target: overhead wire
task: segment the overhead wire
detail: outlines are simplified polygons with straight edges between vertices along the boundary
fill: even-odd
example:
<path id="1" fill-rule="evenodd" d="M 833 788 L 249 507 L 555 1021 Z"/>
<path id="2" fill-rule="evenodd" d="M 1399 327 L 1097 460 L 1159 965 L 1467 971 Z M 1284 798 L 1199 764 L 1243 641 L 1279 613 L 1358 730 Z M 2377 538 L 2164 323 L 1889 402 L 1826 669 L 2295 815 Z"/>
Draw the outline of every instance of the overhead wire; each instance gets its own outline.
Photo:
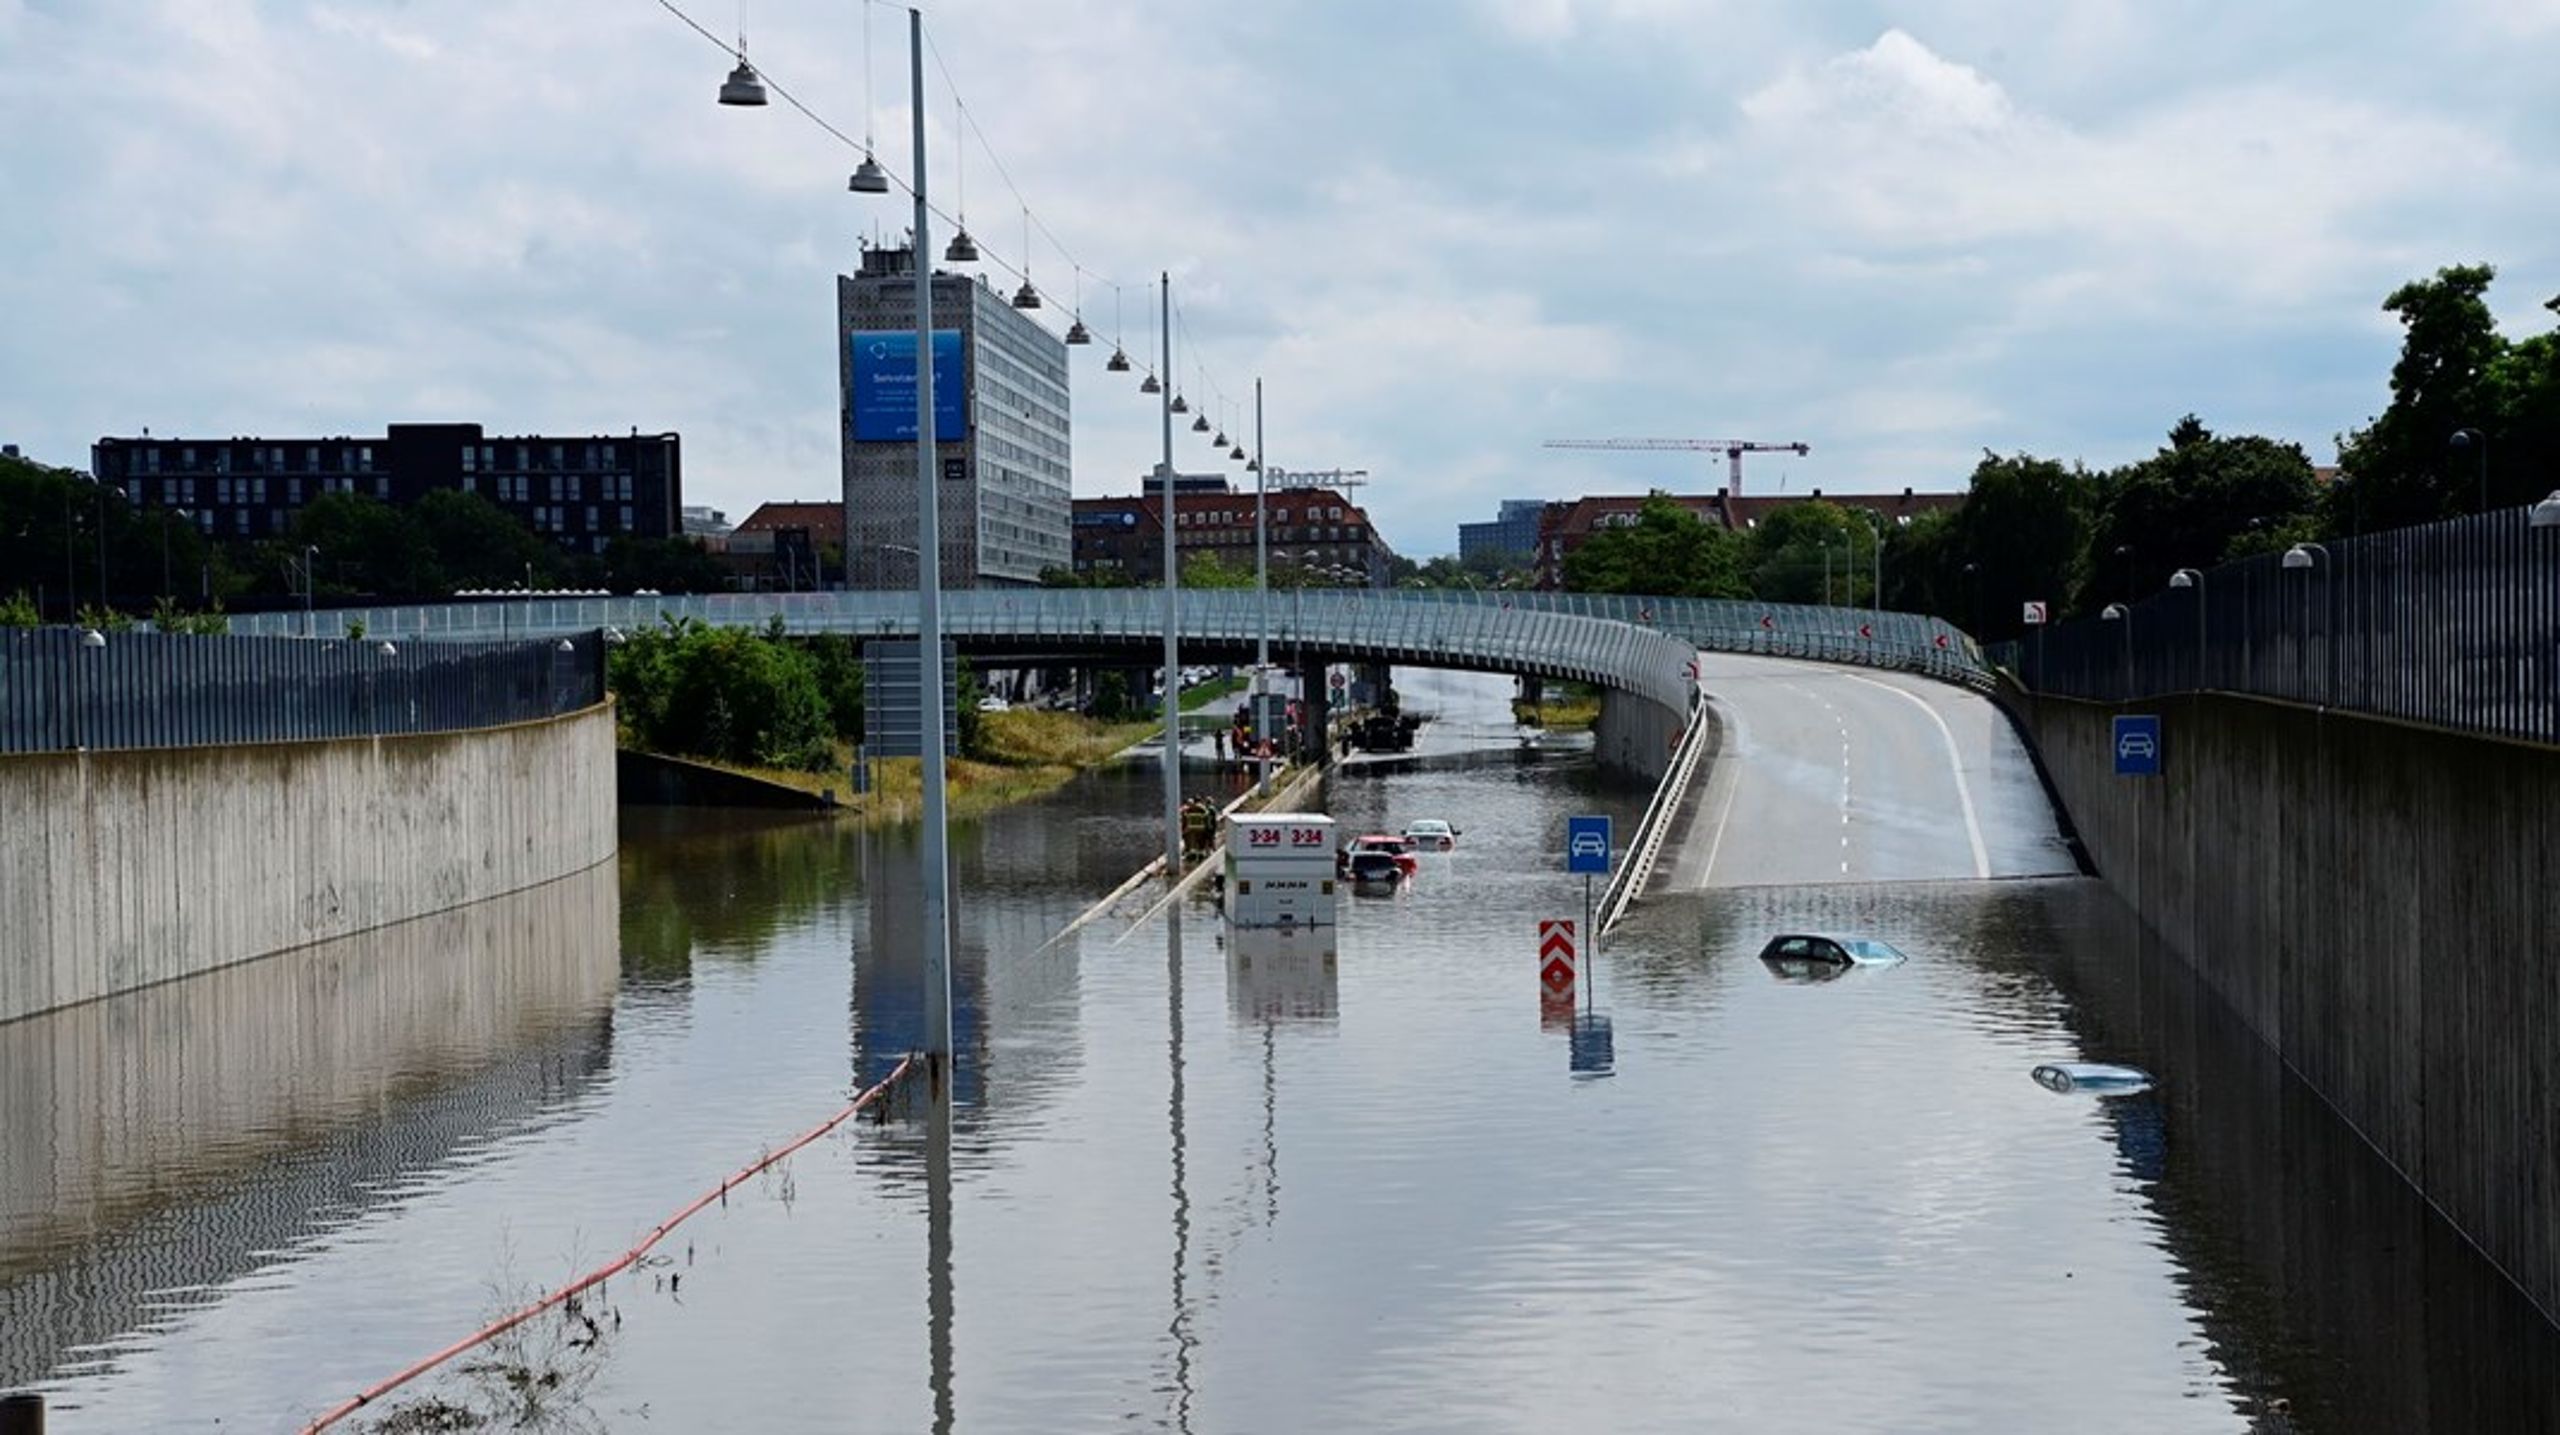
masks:
<path id="1" fill-rule="evenodd" d="M 1019 267 L 979 240 L 980 260 L 1052 302 L 1058 297 L 1031 280 L 1029 230 L 1043 236 L 1078 275 L 1078 290 L 1086 273 L 1115 288 L 1115 300 L 1122 283 L 1084 264 L 1030 204 L 967 104 L 958 84 L 929 27 L 923 33 L 924 45 L 955 101 L 955 143 L 965 145 L 972 136 L 1022 211 L 1026 220 L 1025 254 Z M 855 139 L 802 100 L 762 65 L 755 67 L 766 88 L 837 143 L 874 160 L 894 188 L 913 198 L 917 193 L 914 183 L 890 163 L 880 161 L 872 145 Z M 662 8 L 709 43 L 744 62 L 743 24 L 738 42 L 724 40 L 671 0 L 654 0 Z M 958 213 L 943 209 L 927 199 L 926 212 L 955 230 L 966 229 Z M 1223 401 L 1226 392 L 1194 357 L 1195 374 Z M 955 151 L 955 211 L 963 207 L 958 186 L 965 183 L 964 158 Z M 1184 348 L 1197 351 L 1178 302 L 1173 317 L 1183 332 Z M 863 0 L 866 19 L 866 109 L 869 105 L 868 8 L 881 0 Z M 1080 291 L 1067 308 L 1070 314 L 1080 318 Z M 1160 375 L 1169 386 L 1173 375 Z"/>

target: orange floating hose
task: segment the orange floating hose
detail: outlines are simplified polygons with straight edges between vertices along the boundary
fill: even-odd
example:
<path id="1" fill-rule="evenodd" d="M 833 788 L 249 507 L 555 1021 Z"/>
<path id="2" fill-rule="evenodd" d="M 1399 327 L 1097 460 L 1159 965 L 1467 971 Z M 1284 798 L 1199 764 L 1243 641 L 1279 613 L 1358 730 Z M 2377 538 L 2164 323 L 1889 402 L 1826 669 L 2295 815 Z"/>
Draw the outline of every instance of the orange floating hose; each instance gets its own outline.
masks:
<path id="1" fill-rule="evenodd" d="M 860 1093 L 850 1104 L 786 1144 L 736 1172 L 662 1222 L 623 1254 L 351 1397 L 303 1426 L 301 1435 L 316 1435 L 403 1385 L 637 1263 L 673 1229 L 750 1178 L 822 1136 L 869 1105 L 907 1074 L 918 1058 L 910 1054 L 876 1085 Z"/>

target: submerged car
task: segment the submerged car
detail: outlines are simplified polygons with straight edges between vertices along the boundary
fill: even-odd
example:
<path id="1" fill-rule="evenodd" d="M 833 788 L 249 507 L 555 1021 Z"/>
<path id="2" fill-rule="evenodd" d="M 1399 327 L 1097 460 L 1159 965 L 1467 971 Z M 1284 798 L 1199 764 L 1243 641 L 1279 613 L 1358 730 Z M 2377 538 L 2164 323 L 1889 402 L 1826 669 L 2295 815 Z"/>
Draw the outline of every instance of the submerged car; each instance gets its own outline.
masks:
<path id="1" fill-rule="evenodd" d="M 1798 982 L 1828 981 L 1859 967 L 1889 967 L 1905 962 L 1907 956 L 1886 942 L 1870 938 L 1814 934 L 1785 934 L 1771 938 L 1758 956 L 1782 980 Z"/>
<path id="2" fill-rule="evenodd" d="M 1413 842 L 1399 835 L 1373 833 L 1357 837 L 1337 855 L 1338 875 L 1351 876 L 1351 863 L 1364 852 L 1382 854 L 1393 860 L 1406 877 L 1418 874 L 1420 864 Z"/>
<path id="3" fill-rule="evenodd" d="M 1444 819 L 1421 819 L 1408 823 L 1404 835 L 1417 849 L 1446 851 L 1452 849 L 1460 832 Z"/>
<path id="4" fill-rule="evenodd" d="M 1408 879 L 1408 873 L 1393 855 L 1378 851 L 1359 851 L 1348 855 L 1344 875 L 1350 883 L 1355 893 L 1375 895 L 1399 890 Z"/>

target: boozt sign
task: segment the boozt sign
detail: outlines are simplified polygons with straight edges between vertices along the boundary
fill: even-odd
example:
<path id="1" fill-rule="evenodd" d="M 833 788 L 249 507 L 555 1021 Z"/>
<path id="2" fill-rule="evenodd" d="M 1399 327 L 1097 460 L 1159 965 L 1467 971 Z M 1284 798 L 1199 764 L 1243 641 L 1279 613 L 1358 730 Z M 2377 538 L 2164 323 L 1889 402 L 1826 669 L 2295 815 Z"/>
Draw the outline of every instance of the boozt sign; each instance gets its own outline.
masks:
<path id="1" fill-rule="evenodd" d="M 2112 720 L 2112 738 L 2116 775 L 2153 776 L 2161 773 L 2161 739 L 2160 720 L 2157 715 L 2117 715 Z"/>
<path id="2" fill-rule="evenodd" d="M 1610 869 L 1611 847 L 1611 820 L 1607 815 L 1569 817 L 1567 836 L 1567 873 L 1606 875 Z"/>
<path id="3" fill-rule="evenodd" d="M 850 411 L 855 441 L 914 441 L 918 433 L 914 332 L 862 330 L 848 335 L 851 369 Z M 957 442 L 968 438 L 967 400 L 962 334 L 956 330 L 936 330 L 932 345 L 936 442 Z"/>

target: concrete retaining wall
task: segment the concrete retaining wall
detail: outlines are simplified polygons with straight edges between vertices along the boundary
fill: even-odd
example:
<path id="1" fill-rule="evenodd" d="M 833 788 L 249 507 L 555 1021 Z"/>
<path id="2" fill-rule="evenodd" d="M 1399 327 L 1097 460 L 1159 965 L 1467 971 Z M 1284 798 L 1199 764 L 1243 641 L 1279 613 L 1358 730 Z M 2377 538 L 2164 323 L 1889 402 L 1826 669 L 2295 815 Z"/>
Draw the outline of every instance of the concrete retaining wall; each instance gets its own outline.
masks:
<path id="1" fill-rule="evenodd" d="M 1594 724 L 1595 752 L 1602 766 L 1650 782 L 1658 782 L 1666 772 L 1686 727 L 1688 715 L 1654 701 L 1615 689 L 1603 689 L 1600 714 Z"/>
<path id="2" fill-rule="evenodd" d="M 464 733 L 220 747 L 0 756 L 0 1022 L 456 907 L 584 870 L 615 852 L 614 722 L 609 705 L 556 719 Z"/>
<path id="3" fill-rule="evenodd" d="M 2560 1089 L 2560 822 L 2560 752 L 2235 696 L 2191 695 L 2141 705 L 2162 716 L 2164 776 L 2151 780 L 2113 776 L 2109 706 L 2054 698 L 2012 697 L 2093 861 L 2157 934 L 2547 1313 L 2560 1312 L 2560 1145 L 2547 1134 Z"/>

